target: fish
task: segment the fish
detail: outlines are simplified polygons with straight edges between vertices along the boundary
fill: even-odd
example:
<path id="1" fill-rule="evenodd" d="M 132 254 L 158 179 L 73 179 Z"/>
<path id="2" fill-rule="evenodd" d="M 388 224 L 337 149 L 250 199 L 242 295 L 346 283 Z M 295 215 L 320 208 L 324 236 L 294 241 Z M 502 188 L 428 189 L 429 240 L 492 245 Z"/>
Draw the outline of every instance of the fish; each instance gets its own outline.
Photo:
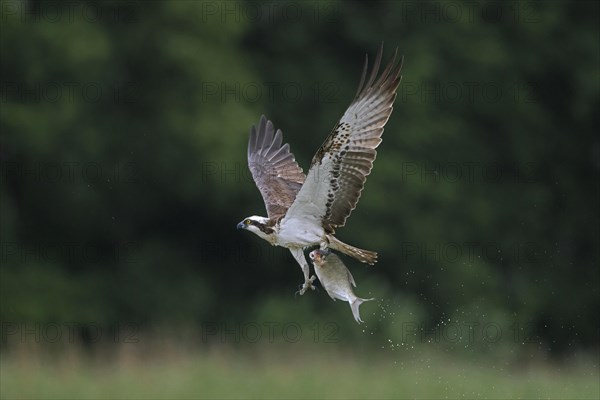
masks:
<path id="1" fill-rule="evenodd" d="M 352 275 L 339 256 L 327 249 L 317 249 L 309 253 L 309 256 L 312 261 L 317 276 L 323 287 L 329 295 L 334 301 L 338 299 L 349 302 L 353 316 L 357 323 L 362 323 L 359 312 L 359 307 L 363 302 L 375 300 L 374 298 L 366 299 L 360 298 L 355 295 L 352 286 L 356 287 L 355 281 Z"/>

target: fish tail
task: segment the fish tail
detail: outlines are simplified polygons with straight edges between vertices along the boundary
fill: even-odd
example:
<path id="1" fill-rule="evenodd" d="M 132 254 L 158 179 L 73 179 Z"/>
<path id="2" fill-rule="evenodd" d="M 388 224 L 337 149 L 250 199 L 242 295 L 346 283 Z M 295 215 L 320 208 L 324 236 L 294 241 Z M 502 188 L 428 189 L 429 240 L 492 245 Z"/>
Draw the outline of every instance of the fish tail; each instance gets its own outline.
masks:
<path id="1" fill-rule="evenodd" d="M 356 298 L 352 303 L 351 301 L 350 305 L 354 318 L 359 325 L 360 323 L 365 322 L 360 318 L 359 309 L 360 306 L 363 302 L 375 300 L 375 298 L 364 299 L 362 298 Z"/>
<path id="2" fill-rule="evenodd" d="M 329 247 L 340 252 L 356 259 L 361 262 L 366 263 L 370 265 L 374 265 L 377 261 L 377 253 L 375 252 L 364 250 L 344 243 L 332 235 L 326 235 L 329 242 Z"/>

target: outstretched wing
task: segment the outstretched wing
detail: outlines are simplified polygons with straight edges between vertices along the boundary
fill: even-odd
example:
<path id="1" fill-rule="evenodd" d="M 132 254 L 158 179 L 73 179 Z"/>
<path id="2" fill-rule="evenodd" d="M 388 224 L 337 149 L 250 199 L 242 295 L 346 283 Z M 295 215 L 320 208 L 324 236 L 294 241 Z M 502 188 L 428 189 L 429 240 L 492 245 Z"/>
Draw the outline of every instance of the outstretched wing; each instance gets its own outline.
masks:
<path id="1" fill-rule="evenodd" d="M 269 218 L 274 218 L 284 215 L 293 202 L 305 179 L 305 175 L 295 160 L 294 156 L 289 149 L 289 144 L 282 144 L 282 130 L 275 131 L 273 124 L 262 114 L 258 126 L 252 126 L 248 145 L 248 164 L 253 178 L 263 198 Z"/>
<path id="2" fill-rule="evenodd" d="M 365 66 L 355 98 L 338 123 L 314 157 L 306 180 L 284 220 L 299 219 L 313 223 L 320 222 L 327 232 L 333 233 L 337 227 L 342 227 L 359 200 L 367 176 L 371 171 L 377 153 L 375 149 L 380 145 L 384 126 L 392 113 L 392 107 L 401 78 L 402 61 L 397 63 L 397 48 L 392 60 L 377 79 L 383 48 L 382 43 L 369 79 L 365 84 L 368 67 L 368 56 L 365 62 Z"/>

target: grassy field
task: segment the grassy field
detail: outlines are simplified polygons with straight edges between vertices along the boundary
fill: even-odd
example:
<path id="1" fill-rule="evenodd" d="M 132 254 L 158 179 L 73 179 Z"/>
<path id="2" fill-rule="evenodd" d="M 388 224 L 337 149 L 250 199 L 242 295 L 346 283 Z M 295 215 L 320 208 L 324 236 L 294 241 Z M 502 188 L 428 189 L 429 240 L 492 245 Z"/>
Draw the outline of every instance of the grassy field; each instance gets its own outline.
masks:
<path id="1" fill-rule="evenodd" d="M 92 398 L 435 398 L 513 398 L 598 399 L 600 395 L 599 369 L 594 357 L 563 362 L 538 362 L 534 360 L 524 363 L 492 361 L 483 357 L 476 359 L 419 351 L 394 353 L 364 349 L 345 349 L 326 347 L 259 347 L 248 350 L 229 346 L 215 346 L 203 349 L 191 349 L 162 343 L 151 348 L 130 350 L 125 347 L 87 350 L 63 349 L 49 351 L 29 348 L 2 352 L 0 397 L 37 399 Z"/>

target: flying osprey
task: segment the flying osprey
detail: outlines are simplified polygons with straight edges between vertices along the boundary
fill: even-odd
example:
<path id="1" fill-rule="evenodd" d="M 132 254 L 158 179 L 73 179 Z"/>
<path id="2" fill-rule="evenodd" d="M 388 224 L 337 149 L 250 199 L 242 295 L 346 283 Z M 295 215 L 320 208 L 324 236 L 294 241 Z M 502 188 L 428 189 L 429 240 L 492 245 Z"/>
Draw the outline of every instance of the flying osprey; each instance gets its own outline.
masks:
<path id="1" fill-rule="evenodd" d="M 261 116 L 258 127 L 252 126 L 248 146 L 248 157 L 249 169 L 265 203 L 268 217 L 250 216 L 238 224 L 236 228 L 249 230 L 273 245 L 281 246 L 289 249 L 303 271 L 305 281 L 299 293 L 304 294 L 308 288 L 314 289 L 312 283 L 316 276 L 309 277 L 309 265 L 302 250 L 308 247 L 318 245 L 323 249 L 330 248 L 372 265 L 377 261 L 377 253 L 360 249 L 343 243 L 334 236 L 335 229 L 344 226 L 347 218 L 356 206 L 377 154 L 375 150 L 381 142 L 384 126 L 390 117 L 401 77 L 402 60 L 397 64 L 397 48 L 392 59 L 378 78 L 378 74 L 383 50 L 382 44 L 368 80 L 365 84 L 368 67 L 368 55 L 354 100 L 313 158 L 307 177 L 297 163 L 287 144 L 282 144 L 282 131 L 274 129 L 272 122 Z"/>

